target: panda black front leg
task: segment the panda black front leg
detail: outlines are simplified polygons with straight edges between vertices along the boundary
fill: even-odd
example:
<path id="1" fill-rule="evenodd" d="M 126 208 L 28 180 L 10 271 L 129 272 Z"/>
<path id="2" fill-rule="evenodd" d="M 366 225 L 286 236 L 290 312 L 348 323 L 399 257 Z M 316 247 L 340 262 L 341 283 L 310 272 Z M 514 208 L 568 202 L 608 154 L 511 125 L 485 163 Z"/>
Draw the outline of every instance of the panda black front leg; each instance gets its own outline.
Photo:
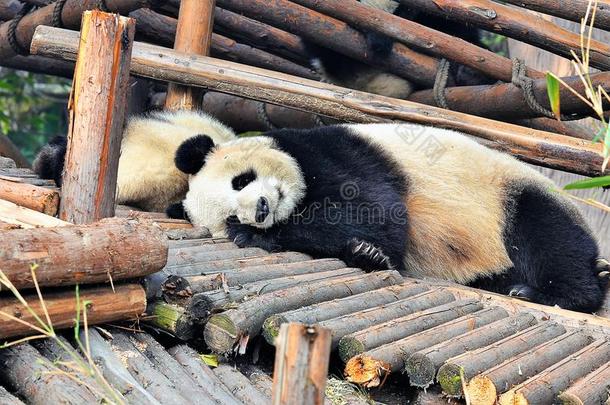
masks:
<path id="1" fill-rule="evenodd" d="M 241 248 L 252 247 L 257 247 L 265 250 L 269 252 L 277 252 L 282 250 L 280 245 L 275 242 L 273 236 L 267 233 L 263 230 L 258 229 L 249 225 L 235 223 L 234 220 L 228 219 L 227 222 L 227 230 L 228 238 Z"/>
<path id="2" fill-rule="evenodd" d="M 388 256 L 384 254 L 382 250 L 370 243 L 359 239 L 353 238 L 347 244 L 344 259 L 345 263 L 350 267 L 360 268 L 367 272 L 382 270 L 389 270 L 394 269 Z"/>

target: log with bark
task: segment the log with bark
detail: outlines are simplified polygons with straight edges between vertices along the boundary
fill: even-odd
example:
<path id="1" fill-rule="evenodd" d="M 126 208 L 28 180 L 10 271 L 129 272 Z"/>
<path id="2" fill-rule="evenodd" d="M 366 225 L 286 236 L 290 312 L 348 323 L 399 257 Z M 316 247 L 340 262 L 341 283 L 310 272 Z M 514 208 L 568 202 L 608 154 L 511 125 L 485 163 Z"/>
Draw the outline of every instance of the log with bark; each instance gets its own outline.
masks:
<path id="1" fill-rule="evenodd" d="M 168 257 L 167 266 L 183 266 L 192 263 L 202 263 L 223 260 L 249 258 L 264 256 L 267 252 L 259 248 L 246 248 L 240 249 L 230 242 L 229 244 L 219 246 L 215 245 L 210 249 L 203 247 L 198 247 L 178 249 Z"/>
<path id="2" fill-rule="evenodd" d="M 29 162 L 9 137 L 4 134 L 0 138 L 0 156 L 11 158 L 16 163 L 18 167 L 23 168 L 29 168 L 30 164 Z"/>
<path id="3" fill-rule="evenodd" d="M 186 341 L 193 339 L 195 336 L 196 323 L 184 305 L 169 304 L 161 300 L 156 300 L 148 304 L 147 311 L 148 318 L 144 322 L 151 324 L 156 328 L 165 331 L 179 339 Z"/>
<path id="4" fill-rule="evenodd" d="M 16 56 L 0 59 L 0 66 L 12 69 L 19 70 L 48 75 L 56 76 L 71 79 L 73 78 L 74 68 L 74 63 L 69 61 L 64 61 L 40 56 L 32 55 L 27 56 L 15 55 Z M 29 167 L 29 162 L 24 157 L 24 167 Z"/>
<path id="5" fill-rule="evenodd" d="M 495 404 L 499 394 L 535 375 L 561 360 L 574 354 L 592 342 L 592 338 L 580 332 L 570 332 L 533 348 L 520 355 L 511 358 L 472 378 L 467 387 L 469 397 L 474 398 L 482 404 Z M 459 395 L 458 391 L 450 383 L 447 387 L 446 392 L 454 392 Z M 460 364 L 463 368 L 466 364 Z M 443 380 L 440 385 L 443 386 Z"/>
<path id="6" fill-rule="evenodd" d="M 201 356 L 193 349 L 186 345 L 179 345 L 171 348 L 168 351 L 180 364 L 190 376 L 198 385 L 206 388 L 210 396 L 220 404 L 237 405 L 242 404 L 233 394 L 227 385 L 222 382 L 210 367 L 209 367 L 201 360 Z"/>
<path id="7" fill-rule="evenodd" d="M 68 109 L 69 117 L 69 127 L 67 137 L 67 147 L 62 179 L 62 195 L 59 215 L 61 219 L 77 224 L 90 223 L 103 218 L 114 216 L 118 166 L 125 115 L 129 77 L 129 70 L 132 46 L 135 30 L 135 20 L 94 10 L 84 12 L 78 54 Z"/>
<path id="8" fill-rule="evenodd" d="M 580 23 L 586 14 L 590 3 L 595 6 L 595 18 L 594 25 L 599 28 L 610 31 L 610 2 L 607 0 L 599 0 L 592 3 L 588 0 L 571 0 L 568 2 L 563 2 L 559 3 L 554 0 L 505 0 L 506 3 L 512 4 L 532 10 L 559 17 L 576 22 Z"/>
<path id="9" fill-rule="evenodd" d="M 563 405 L 590 405 L 601 404 L 610 400 L 609 396 L 610 392 L 610 361 L 589 374 L 583 377 L 560 394 L 558 398 Z"/>
<path id="10" fill-rule="evenodd" d="M 30 229 L 40 227 L 53 227 L 53 228 L 71 225 L 70 223 L 48 215 L 18 205 L 12 202 L 0 199 L 0 220 L 6 223 L 12 224 L 25 229 Z"/>
<path id="11" fill-rule="evenodd" d="M 331 334 L 329 330 L 319 326 L 309 326 L 297 323 L 289 323 L 281 326 L 277 340 L 273 382 L 273 397 L 272 404 L 277 405 L 324 405 L 325 394 L 331 347 Z"/>
<path id="12" fill-rule="evenodd" d="M 499 397 L 499 405 L 515 404 L 532 405 L 536 404 L 551 403 L 557 399 L 558 394 L 566 389 L 570 386 L 571 382 L 583 377 L 610 361 L 610 342 L 604 339 L 600 339 L 592 343 L 578 352 L 553 365 L 542 372 L 510 390 Z"/>
<path id="13" fill-rule="evenodd" d="M 23 5 L 20 1 L 16 0 L 5 0 L 0 2 L 0 20 L 8 21 L 14 18 L 22 9 Z"/>
<path id="14" fill-rule="evenodd" d="M 324 302 L 273 315 L 265 320 L 263 327 L 263 335 L 269 344 L 273 344 L 279 333 L 280 326 L 285 323 L 298 322 L 305 324 L 315 324 L 327 320 L 367 309 L 394 302 L 423 292 L 428 290 L 426 286 L 412 282 L 408 282 L 400 285 L 391 286 L 354 295 L 340 299 Z"/>
<path id="15" fill-rule="evenodd" d="M 4 404 L 5 405 L 24 405 L 24 403 L 7 391 L 4 387 L 0 386 L 0 403 Z"/>
<path id="16" fill-rule="evenodd" d="M 234 367 L 226 364 L 222 364 L 213 370 L 213 371 L 217 378 L 225 384 L 230 392 L 242 403 L 257 405 L 268 405 L 270 400 L 257 390 L 248 379 L 247 377 Z"/>
<path id="17" fill-rule="evenodd" d="M 397 271 L 382 271 L 361 276 L 348 277 L 327 281 L 318 281 L 258 296 L 241 304 L 237 308 L 229 310 L 223 313 L 214 315 L 210 318 L 204 330 L 204 338 L 209 347 L 214 351 L 220 353 L 227 353 L 241 340 L 250 338 L 259 334 L 264 320 L 273 314 L 321 302 L 344 297 L 392 285 L 402 283 L 402 278 Z"/>
<path id="18" fill-rule="evenodd" d="M 21 289 L 34 287 L 30 266 L 36 265 L 36 278 L 40 286 L 62 286 L 108 282 L 142 277 L 160 270 L 167 261 L 167 240 L 162 231 L 154 224 L 131 219 L 121 219 L 111 218 L 89 225 L 72 226 L 38 229 L 19 229 L 2 232 L 4 240 L 0 256 L 3 272 L 16 288 Z"/>
<path id="19" fill-rule="evenodd" d="M 554 322 L 543 322 L 502 340 L 492 345 L 465 353 L 445 361 L 439 369 L 437 375 L 432 375 L 432 379 L 436 376 L 446 394 L 452 397 L 463 395 L 462 387 L 467 384 L 471 378 L 509 359 L 555 338 L 565 333 L 565 328 Z M 406 363 L 408 364 L 424 357 L 427 353 L 417 353 Z M 420 380 L 431 381 L 429 375 L 424 378 Z M 423 372 L 418 373 L 423 376 Z"/>
<path id="20" fill-rule="evenodd" d="M 57 190 L 45 188 L 24 183 L 9 180 L 6 178 L 0 178 L 0 198 L 12 202 L 16 204 L 54 217 L 58 213 L 59 199 L 59 194 Z"/>
<path id="21" fill-rule="evenodd" d="M 345 363 L 355 356 L 381 346 L 407 337 L 461 317 L 483 309 L 483 305 L 478 300 L 468 299 L 452 302 L 389 321 L 349 334 L 341 338 L 338 349 L 340 357 Z"/>
<path id="22" fill-rule="evenodd" d="M 560 335 L 564 330 L 561 326 L 549 322 L 552 333 L 545 333 L 545 329 L 538 328 L 534 326 L 537 322 L 534 316 L 527 313 L 519 315 L 492 323 L 473 331 L 415 353 L 403 356 L 405 365 L 405 370 L 409 377 L 410 385 L 426 389 L 432 384 L 440 366 L 449 359 L 469 351 L 496 344 L 506 338 L 511 338 L 515 341 L 515 336 L 519 336 L 523 340 L 530 339 L 541 342 Z M 519 333 L 525 330 L 528 333 Z"/>
<path id="23" fill-rule="evenodd" d="M 332 349 L 337 348 L 340 339 L 344 336 L 375 325 L 431 308 L 440 306 L 456 299 L 451 293 L 437 289 L 423 292 L 414 296 L 376 307 L 320 322 L 320 326 L 331 330 L 332 334 Z"/>
<path id="24" fill-rule="evenodd" d="M 191 84 L 247 97 L 311 111 L 317 113 L 356 122 L 377 122 L 389 119 L 402 120 L 454 129 L 491 141 L 494 148 L 509 152 L 526 161 L 540 165 L 588 175 L 599 175 L 603 161 L 602 145 L 558 135 L 529 129 L 401 100 L 392 99 L 290 76 L 207 57 L 186 56 L 152 45 L 135 43 L 132 61 L 132 72 L 147 77 Z M 47 27 L 38 27 L 32 51 L 67 59 L 73 58 L 78 40 L 70 31 Z"/>
<path id="25" fill-rule="evenodd" d="M 70 289 L 44 293 L 44 305 L 55 330 L 73 327 L 76 311 L 79 306 L 84 311 L 86 302 L 87 320 L 88 324 L 92 325 L 127 319 L 136 319 L 144 313 L 146 306 L 146 298 L 143 288 L 136 284 L 116 285 L 114 291 L 109 287 L 81 288 L 79 292 L 80 303 L 77 307 L 75 289 Z M 32 329 L 27 323 L 40 329 L 42 326 L 27 308 L 16 298 L 2 297 L 0 301 L 0 339 L 18 336 L 39 334 L 40 330 Z M 45 319 L 43 307 L 37 294 L 24 295 L 24 299 L 35 314 L 41 319 Z"/>
<path id="26" fill-rule="evenodd" d="M 508 317 L 508 313 L 500 307 L 492 307 L 464 316 L 424 331 L 376 348 L 351 358 L 346 364 L 344 373 L 349 381 L 367 387 L 377 387 L 388 373 L 403 370 L 404 366 L 403 354 L 411 354 L 483 326 Z"/>

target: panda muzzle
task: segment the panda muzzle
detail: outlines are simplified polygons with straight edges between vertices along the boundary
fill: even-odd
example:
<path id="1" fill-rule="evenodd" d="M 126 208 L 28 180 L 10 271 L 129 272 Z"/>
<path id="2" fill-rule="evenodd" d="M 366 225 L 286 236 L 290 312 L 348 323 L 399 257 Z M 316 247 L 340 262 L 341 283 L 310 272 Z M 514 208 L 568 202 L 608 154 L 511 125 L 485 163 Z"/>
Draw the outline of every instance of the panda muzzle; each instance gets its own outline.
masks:
<path id="1" fill-rule="evenodd" d="M 255 219 L 257 223 L 261 223 L 265 221 L 265 220 L 269 214 L 269 205 L 268 200 L 264 197 L 260 197 L 257 203 L 257 205 Z"/>

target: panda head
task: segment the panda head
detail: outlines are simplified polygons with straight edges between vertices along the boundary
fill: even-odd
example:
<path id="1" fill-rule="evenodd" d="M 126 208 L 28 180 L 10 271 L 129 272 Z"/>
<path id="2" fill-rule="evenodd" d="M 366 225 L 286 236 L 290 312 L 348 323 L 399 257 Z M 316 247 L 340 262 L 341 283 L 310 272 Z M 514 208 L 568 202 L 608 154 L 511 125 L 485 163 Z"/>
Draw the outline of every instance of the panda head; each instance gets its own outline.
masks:
<path id="1" fill-rule="evenodd" d="M 190 219 L 195 225 L 207 227 L 215 235 L 224 235 L 227 218 L 237 219 L 240 223 L 266 229 L 276 223 L 287 219 L 305 194 L 305 183 L 299 166 L 290 155 L 278 149 L 271 138 L 263 137 L 242 138 L 217 145 L 207 135 L 199 135 L 185 141 L 177 150 L 175 160 L 177 168 L 190 175 L 189 182 L 189 190 L 183 203 L 184 208 Z"/>

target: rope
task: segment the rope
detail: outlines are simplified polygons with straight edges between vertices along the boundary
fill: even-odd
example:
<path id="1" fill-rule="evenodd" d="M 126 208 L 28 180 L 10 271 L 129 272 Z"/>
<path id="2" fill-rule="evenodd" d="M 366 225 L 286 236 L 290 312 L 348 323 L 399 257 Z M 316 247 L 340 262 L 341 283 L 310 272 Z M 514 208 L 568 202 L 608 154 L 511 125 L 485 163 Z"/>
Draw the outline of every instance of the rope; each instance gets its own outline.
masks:
<path id="1" fill-rule="evenodd" d="M 513 58 L 512 80 L 512 84 L 522 89 L 525 100 L 531 110 L 543 116 L 550 118 L 556 118 L 554 113 L 539 103 L 534 93 L 534 80 L 527 76 L 527 68 L 524 61 L 517 58 Z M 586 115 L 571 114 L 567 115 L 561 114 L 560 118 L 563 121 L 577 120 L 586 117 Z"/>
<path id="2" fill-rule="evenodd" d="M 437 106 L 446 109 L 450 109 L 446 95 L 446 89 L 448 81 L 450 69 L 450 62 L 444 58 L 439 61 L 439 65 L 435 79 L 433 90 L 433 94 L 435 102 Z"/>
<path id="3" fill-rule="evenodd" d="M 25 56 L 29 55 L 29 50 L 21 46 L 18 41 L 16 37 L 16 30 L 19 23 L 24 16 L 28 14 L 31 10 L 35 8 L 35 5 L 31 4 L 25 4 L 21 10 L 11 21 L 8 28 L 8 40 L 9 44 L 14 52 L 19 55 Z"/>
<path id="4" fill-rule="evenodd" d="M 273 130 L 278 128 L 272 123 L 272 122 L 266 111 L 266 103 L 262 102 L 258 102 L 256 107 L 257 117 L 267 128 L 267 130 Z"/>
<path id="5" fill-rule="evenodd" d="M 59 28 L 63 28 L 62 15 L 63 8 L 67 0 L 57 0 L 54 7 L 52 17 L 52 26 L 55 27 Z"/>

